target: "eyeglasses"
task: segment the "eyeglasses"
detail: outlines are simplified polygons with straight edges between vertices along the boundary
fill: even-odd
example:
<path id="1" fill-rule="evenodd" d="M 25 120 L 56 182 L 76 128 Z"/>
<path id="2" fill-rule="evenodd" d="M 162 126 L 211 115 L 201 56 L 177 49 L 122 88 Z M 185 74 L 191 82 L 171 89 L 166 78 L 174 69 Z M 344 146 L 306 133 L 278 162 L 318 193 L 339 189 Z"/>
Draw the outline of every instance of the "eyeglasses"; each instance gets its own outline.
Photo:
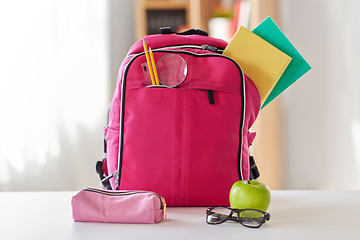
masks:
<path id="1" fill-rule="evenodd" d="M 270 220 L 270 214 L 259 210 L 251 209 L 234 209 L 226 207 L 214 207 L 206 209 L 206 222 L 209 224 L 220 224 L 225 222 L 229 220 L 238 222 L 242 225 L 246 227 L 254 228 L 258 228 L 266 221 Z"/>

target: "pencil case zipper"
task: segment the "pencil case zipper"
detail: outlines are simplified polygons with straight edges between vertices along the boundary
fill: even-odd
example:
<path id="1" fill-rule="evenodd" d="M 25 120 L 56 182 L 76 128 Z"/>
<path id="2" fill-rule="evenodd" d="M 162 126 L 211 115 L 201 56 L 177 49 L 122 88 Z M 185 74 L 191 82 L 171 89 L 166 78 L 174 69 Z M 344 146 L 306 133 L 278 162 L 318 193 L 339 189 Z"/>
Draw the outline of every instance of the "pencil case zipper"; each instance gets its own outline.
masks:
<path id="1" fill-rule="evenodd" d="M 119 190 L 115 191 L 98 189 L 92 188 L 86 188 L 82 190 L 84 191 L 93 192 L 93 193 L 97 193 L 110 196 L 123 196 L 135 194 L 149 193 L 153 193 L 154 194 L 159 198 L 161 203 L 160 205 L 160 209 L 163 209 L 164 213 L 164 218 L 166 218 L 166 202 L 164 198 L 159 194 L 155 192 L 149 191 L 133 190 L 135 191 L 128 190 L 130 191 L 123 191 Z"/>

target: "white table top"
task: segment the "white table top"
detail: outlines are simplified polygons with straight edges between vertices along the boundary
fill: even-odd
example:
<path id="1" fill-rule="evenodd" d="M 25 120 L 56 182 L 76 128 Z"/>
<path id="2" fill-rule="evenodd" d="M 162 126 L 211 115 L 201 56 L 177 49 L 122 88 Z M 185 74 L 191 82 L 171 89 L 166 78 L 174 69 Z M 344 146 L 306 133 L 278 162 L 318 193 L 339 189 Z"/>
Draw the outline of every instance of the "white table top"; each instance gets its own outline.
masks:
<path id="1" fill-rule="evenodd" d="M 205 208 L 168 208 L 168 218 L 158 224 L 121 224 L 89 223 L 73 222 L 71 212 L 71 198 L 76 192 L 0 192 L 0 239 L 10 240 L 15 239 L 35 239 L 39 240 L 58 239 L 84 239 L 88 240 L 95 239 L 182 239 L 246 239 L 250 240 L 259 239 L 299 239 L 303 240 L 316 239 L 360 239 L 360 191 L 272 191 L 272 200 L 268 211 L 271 215 L 271 219 L 258 229 L 252 229 L 244 227 L 237 223 L 228 222 L 218 225 L 208 225 L 205 221 Z"/>

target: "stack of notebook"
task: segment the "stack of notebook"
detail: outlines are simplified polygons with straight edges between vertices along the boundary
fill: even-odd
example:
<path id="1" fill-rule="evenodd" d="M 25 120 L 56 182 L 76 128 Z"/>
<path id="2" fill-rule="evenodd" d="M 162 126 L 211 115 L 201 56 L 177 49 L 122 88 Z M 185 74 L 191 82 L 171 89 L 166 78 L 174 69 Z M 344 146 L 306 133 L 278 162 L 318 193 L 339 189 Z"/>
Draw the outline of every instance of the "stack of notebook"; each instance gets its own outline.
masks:
<path id="1" fill-rule="evenodd" d="M 251 32 L 244 27 L 240 27 L 233 37 L 224 51 L 223 54 L 232 58 L 240 65 L 244 72 L 254 81 L 260 92 L 262 109 L 308 71 L 312 68 L 305 60 L 282 32 L 272 19 L 268 17 Z"/>

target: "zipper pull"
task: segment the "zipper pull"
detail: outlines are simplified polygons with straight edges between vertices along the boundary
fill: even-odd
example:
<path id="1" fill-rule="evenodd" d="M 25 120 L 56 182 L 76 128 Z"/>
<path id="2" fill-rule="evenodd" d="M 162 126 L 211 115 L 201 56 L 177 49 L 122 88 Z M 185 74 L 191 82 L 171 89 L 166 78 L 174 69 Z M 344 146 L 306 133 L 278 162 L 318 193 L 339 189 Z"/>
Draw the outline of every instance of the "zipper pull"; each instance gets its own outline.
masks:
<path id="1" fill-rule="evenodd" d="M 112 174 L 113 176 L 114 178 L 115 176 L 115 181 L 114 179 L 115 183 L 115 189 L 113 190 L 120 190 L 118 189 L 120 185 L 120 181 L 119 170 L 117 170 Z"/>
<path id="2" fill-rule="evenodd" d="M 213 90 L 207 90 L 208 97 L 209 103 L 210 104 L 212 105 L 215 104 L 214 93 L 213 95 Z"/>
<path id="3" fill-rule="evenodd" d="M 160 198 L 163 206 L 164 218 L 165 220 L 167 218 L 166 209 L 166 202 L 164 198 L 162 197 Z"/>
<path id="4" fill-rule="evenodd" d="M 213 52 L 217 52 L 218 48 L 213 46 L 207 45 L 202 45 L 201 48 L 203 50 L 208 50 Z"/>

